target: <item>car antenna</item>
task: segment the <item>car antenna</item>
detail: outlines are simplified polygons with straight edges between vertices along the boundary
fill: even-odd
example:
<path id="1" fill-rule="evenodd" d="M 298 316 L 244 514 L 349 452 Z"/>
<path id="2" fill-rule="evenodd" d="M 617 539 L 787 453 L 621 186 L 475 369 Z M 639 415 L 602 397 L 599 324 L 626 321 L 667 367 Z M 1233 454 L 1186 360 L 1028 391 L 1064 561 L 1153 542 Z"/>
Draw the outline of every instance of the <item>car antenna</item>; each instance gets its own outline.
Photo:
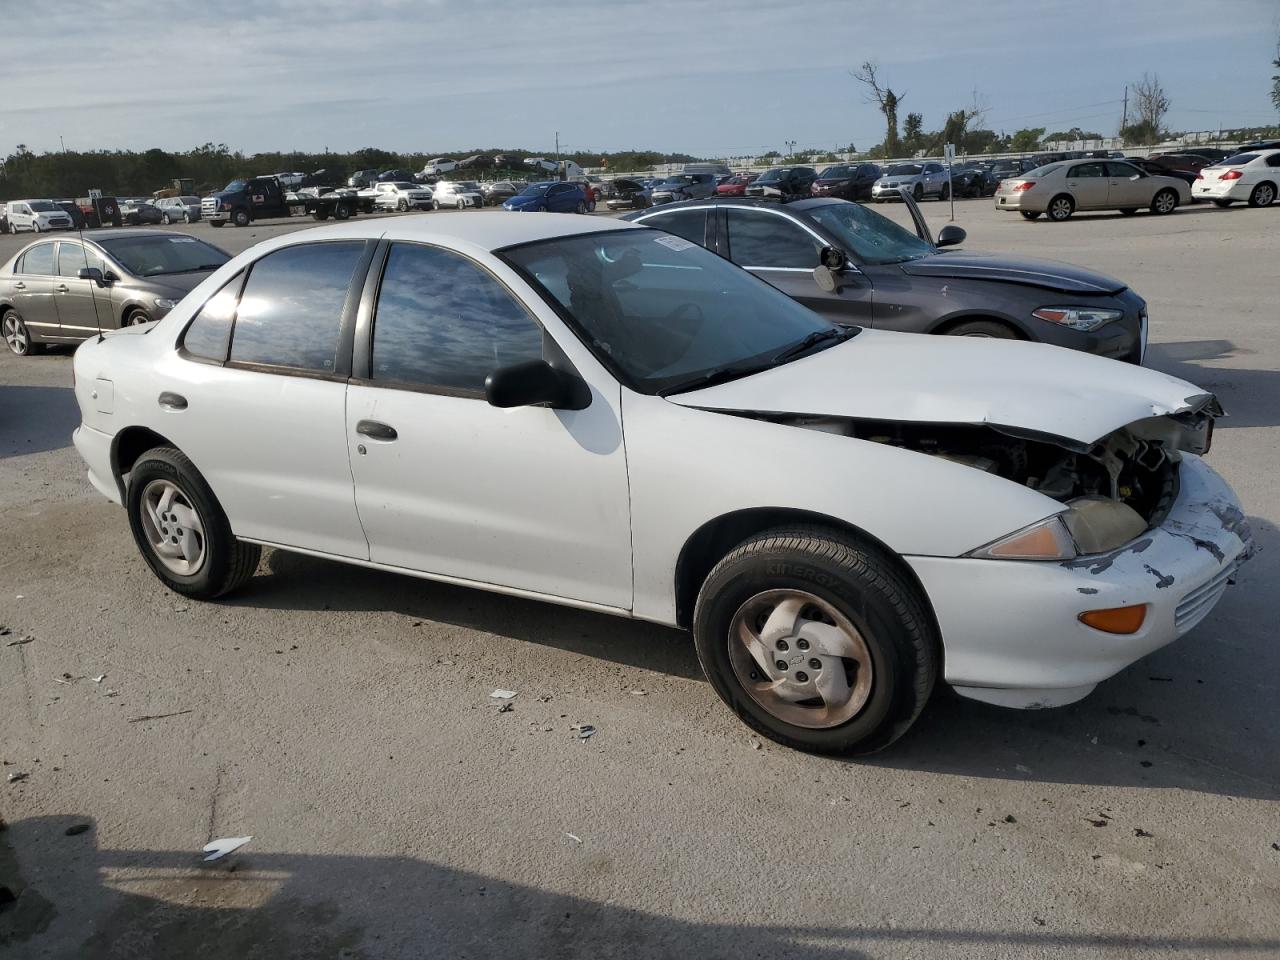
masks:
<path id="1" fill-rule="evenodd" d="M 83 211 L 81 209 L 81 221 L 77 226 L 77 231 L 80 243 L 80 247 L 85 263 L 85 268 L 89 269 L 87 250 L 85 246 L 84 233 L 84 223 L 85 219 Z M 90 279 L 90 288 L 91 300 L 93 304 L 95 319 L 98 329 L 100 340 L 102 335 L 101 319 L 98 312 L 95 289 L 97 282 Z"/>

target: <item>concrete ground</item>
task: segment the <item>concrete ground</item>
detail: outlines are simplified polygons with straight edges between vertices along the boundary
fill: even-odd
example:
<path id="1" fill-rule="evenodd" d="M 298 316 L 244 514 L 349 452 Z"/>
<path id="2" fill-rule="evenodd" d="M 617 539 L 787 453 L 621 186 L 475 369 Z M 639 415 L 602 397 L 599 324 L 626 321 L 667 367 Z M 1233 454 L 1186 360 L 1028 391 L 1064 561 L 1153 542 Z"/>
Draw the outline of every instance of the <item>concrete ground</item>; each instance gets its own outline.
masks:
<path id="1" fill-rule="evenodd" d="M 1189 636 L 1121 673 L 1074 707 L 1013 713 L 939 693 L 909 735 L 885 753 L 855 762 L 813 757 L 754 740 L 702 681 L 689 638 L 672 630 L 272 552 L 246 589 L 217 605 L 188 602 L 164 589 L 138 558 L 122 512 L 90 489 L 68 436 L 76 423 L 68 350 L 22 360 L 0 355 L 0 626 L 0 815 L 0 955 L 9 958 L 162 958 L 880 957 L 1256 957 L 1280 955 L 1280 658 L 1275 638 L 1280 510 L 1280 356 L 1275 265 L 1280 257 L 1280 210 L 1189 208 L 1169 217 L 1078 216 L 1065 224 L 1029 223 L 977 201 L 955 205 L 972 247 L 1071 260 L 1124 278 L 1151 302 L 1152 365 L 1216 391 L 1232 416 L 1220 422 L 1210 460 L 1238 490 L 1262 548 L 1212 615 Z M 233 251 L 302 221 L 239 229 L 185 228 Z M 198 850 L 213 837 L 254 837 L 228 859 L 203 865 Z M 519 692 L 509 713 L 488 696 L 496 686 Z M 0 237 L 0 261 L 29 238 Z M 925 212 L 940 226 L 948 205 L 930 202 Z M 595 737 L 575 740 L 575 723 L 595 725 Z"/>

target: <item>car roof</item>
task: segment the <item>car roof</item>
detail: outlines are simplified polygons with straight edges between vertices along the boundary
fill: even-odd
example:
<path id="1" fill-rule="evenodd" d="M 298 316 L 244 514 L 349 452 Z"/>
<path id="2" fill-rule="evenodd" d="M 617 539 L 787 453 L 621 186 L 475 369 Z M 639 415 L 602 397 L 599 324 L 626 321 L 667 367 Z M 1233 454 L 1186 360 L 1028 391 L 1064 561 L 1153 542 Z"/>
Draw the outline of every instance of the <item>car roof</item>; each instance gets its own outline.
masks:
<path id="1" fill-rule="evenodd" d="M 842 199 L 830 197 L 819 197 L 805 198 L 784 202 L 776 198 L 762 197 L 735 197 L 716 196 L 705 198 L 668 203 L 634 212 L 620 219 L 626 220 L 637 219 L 657 212 L 685 208 L 712 206 L 721 207 L 761 207 L 771 209 L 798 212 L 803 212 L 819 207 L 848 202 Z"/>

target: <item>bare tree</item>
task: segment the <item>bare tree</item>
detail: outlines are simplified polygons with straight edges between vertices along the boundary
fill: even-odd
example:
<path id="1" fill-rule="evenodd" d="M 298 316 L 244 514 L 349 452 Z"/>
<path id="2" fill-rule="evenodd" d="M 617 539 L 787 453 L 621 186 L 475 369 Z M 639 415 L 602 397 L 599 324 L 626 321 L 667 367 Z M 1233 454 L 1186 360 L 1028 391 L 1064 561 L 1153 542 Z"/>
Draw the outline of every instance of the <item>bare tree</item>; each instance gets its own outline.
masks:
<path id="1" fill-rule="evenodd" d="M 1162 130 L 1164 117 L 1170 106 L 1170 101 L 1163 89 L 1156 74 L 1143 73 L 1142 79 L 1134 84 L 1135 109 L 1140 122 L 1157 137 Z"/>
<path id="2" fill-rule="evenodd" d="M 851 73 L 853 77 L 868 88 L 866 96 L 867 101 L 877 104 L 885 117 L 887 130 L 884 145 L 886 157 L 900 156 L 901 146 L 898 131 L 898 109 L 906 93 L 898 94 L 890 88 L 881 86 L 877 76 L 878 65 L 873 61 L 865 61 L 859 70 Z"/>

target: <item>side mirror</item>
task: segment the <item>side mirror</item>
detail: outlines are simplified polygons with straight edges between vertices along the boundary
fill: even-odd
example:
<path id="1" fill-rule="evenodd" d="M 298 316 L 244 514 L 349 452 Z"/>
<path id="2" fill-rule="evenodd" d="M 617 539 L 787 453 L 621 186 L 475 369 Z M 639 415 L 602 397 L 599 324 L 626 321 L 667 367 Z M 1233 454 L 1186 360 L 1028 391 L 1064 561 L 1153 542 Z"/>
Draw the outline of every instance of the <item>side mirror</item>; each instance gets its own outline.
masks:
<path id="1" fill-rule="evenodd" d="M 848 263 L 847 256 L 843 250 L 832 246 L 825 246 L 820 253 L 820 264 L 835 274 L 847 269 Z"/>
<path id="2" fill-rule="evenodd" d="M 965 229 L 953 224 L 948 224 L 939 231 L 935 246 L 940 247 L 962 244 L 967 235 Z"/>
<path id="3" fill-rule="evenodd" d="M 77 276 L 82 280 L 92 280 L 100 286 L 104 283 L 104 277 L 103 273 L 99 268 L 89 267 L 79 268 Z"/>
<path id="4" fill-rule="evenodd" d="M 505 408 L 546 404 L 555 409 L 585 409 L 590 403 L 590 392 L 585 382 L 575 375 L 557 369 L 544 360 L 534 360 L 498 368 L 485 377 L 486 400 L 492 406 Z"/>

